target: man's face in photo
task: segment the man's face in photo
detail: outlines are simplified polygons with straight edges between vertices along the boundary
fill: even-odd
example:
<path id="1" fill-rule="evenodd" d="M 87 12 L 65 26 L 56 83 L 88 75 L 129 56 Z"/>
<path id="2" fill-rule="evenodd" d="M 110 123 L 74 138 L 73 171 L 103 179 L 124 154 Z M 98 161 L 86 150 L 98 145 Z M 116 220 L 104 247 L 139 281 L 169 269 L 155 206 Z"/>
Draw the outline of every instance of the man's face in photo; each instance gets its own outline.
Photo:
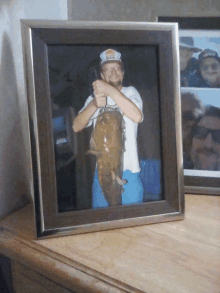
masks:
<path id="1" fill-rule="evenodd" d="M 192 143 L 191 158 L 194 164 L 194 169 L 199 170 L 211 170 L 215 171 L 220 170 L 220 118 L 211 116 L 206 116 L 201 119 L 197 125 L 194 130 Z"/>
<path id="2" fill-rule="evenodd" d="M 191 58 L 193 54 L 192 50 L 188 49 L 190 48 L 180 47 L 180 69 L 181 71 L 185 69 L 187 67 L 188 63 Z"/>
<path id="3" fill-rule="evenodd" d="M 101 76 L 103 80 L 104 80 L 111 85 L 117 88 L 122 86 L 122 84 L 124 73 L 120 62 L 108 62 L 103 65 L 102 68 Z"/>
<path id="4" fill-rule="evenodd" d="M 216 85 L 220 83 L 220 63 L 216 58 L 208 57 L 201 61 L 200 69 L 201 73 L 201 74 L 203 78 L 207 83 L 209 85 L 214 87 Z"/>
<path id="5" fill-rule="evenodd" d="M 182 99 L 181 105 L 182 113 L 182 131 L 183 139 L 186 139 L 191 133 L 192 128 L 195 122 L 195 115 L 193 114 L 194 110 L 190 102 L 190 99 L 189 101 L 186 99 Z"/>

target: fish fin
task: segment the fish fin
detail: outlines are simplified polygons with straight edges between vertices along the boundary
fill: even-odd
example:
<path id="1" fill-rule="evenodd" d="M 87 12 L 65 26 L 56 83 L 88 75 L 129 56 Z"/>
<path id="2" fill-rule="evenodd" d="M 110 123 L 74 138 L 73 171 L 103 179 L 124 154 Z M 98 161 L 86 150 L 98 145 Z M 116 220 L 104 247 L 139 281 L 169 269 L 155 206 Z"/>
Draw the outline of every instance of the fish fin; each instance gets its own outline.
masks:
<path id="1" fill-rule="evenodd" d="M 89 150 L 85 153 L 88 154 L 95 154 L 93 155 L 98 156 L 100 153 L 96 151 L 92 150 Z"/>
<path id="2" fill-rule="evenodd" d="M 126 179 L 122 179 L 117 176 L 116 175 L 116 179 L 119 185 L 123 185 L 127 183 L 128 181 Z"/>
<path id="3" fill-rule="evenodd" d="M 115 180 L 116 178 L 116 180 L 119 185 L 123 185 L 127 183 L 127 180 L 123 179 L 119 178 L 121 177 L 116 176 L 114 172 L 112 170 L 111 172 L 112 176 L 112 180 Z"/>
<path id="4" fill-rule="evenodd" d="M 95 141 L 93 137 L 93 135 L 90 140 L 90 150 L 87 151 L 86 154 L 93 154 L 97 156 L 101 153 L 97 151 L 96 150 L 96 146 Z"/>
<path id="5" fill-rule="evenodd" d="M 90 148 L 92 149 L 96 149 L 96 146 L 95 141 L 93 135 L 90 140 Z"/>

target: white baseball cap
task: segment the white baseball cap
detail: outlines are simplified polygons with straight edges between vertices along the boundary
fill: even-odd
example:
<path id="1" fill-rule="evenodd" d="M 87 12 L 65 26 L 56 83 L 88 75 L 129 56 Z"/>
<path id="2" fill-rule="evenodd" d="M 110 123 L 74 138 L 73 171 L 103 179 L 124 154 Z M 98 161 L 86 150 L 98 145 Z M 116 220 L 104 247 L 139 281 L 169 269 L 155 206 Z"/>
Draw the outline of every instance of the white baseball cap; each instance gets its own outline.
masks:
<path id="1" fill-rule="evenodd" d="M 113 61 L 117 61 L 122 62 L 121 59 L 121 53 L 118 52 L 112 49 L 108 49 L 106 50 L 100 54 L 101 62 L 101 64 L 105 62 Z"/>

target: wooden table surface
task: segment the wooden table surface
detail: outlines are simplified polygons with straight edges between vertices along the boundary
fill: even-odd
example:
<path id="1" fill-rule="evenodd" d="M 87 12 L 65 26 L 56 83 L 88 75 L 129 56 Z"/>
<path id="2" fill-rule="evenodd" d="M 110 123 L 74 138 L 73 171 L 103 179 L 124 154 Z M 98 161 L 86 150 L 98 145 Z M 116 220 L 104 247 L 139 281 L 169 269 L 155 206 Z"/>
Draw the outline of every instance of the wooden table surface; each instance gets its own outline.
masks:
<path id="1" fill-rule="evenodd" d="M 30 220 L 29 210 L 26 208 L 11 215 L 1 222 L 0 241 L 0 252 L 26 266 L 69 289 L 78 292 L 136 292 L 159 293 L 220 293 L 220 196 L 186 195 L 186 211 L 184 220 L 121 229 L 39 240 L 30 240 L 33 236 L 30 231 L 33 227 L 33 220 Z"/>

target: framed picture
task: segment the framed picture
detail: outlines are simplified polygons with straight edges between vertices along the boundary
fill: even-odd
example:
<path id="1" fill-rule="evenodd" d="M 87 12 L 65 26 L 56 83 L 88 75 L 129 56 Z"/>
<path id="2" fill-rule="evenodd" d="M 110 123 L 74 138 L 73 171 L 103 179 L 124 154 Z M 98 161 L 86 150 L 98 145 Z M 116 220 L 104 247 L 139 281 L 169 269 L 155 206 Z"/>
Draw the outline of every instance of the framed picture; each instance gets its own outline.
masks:
<path id="1" fill-rule="evenodd" d="M 103 22 L 88 22 L 21 20 L 30 122 L 30 133 L 33 163 L 34 199 L 37 237 L 57 236 L 67 234 L 80 233 L 182 219 L 184 214 L 183 168 L 182 163 L 179 78 L 178 59 L 178 30 L 175 24 Z"/>
<path id="2" fill-rule="evenodd" d="M 158 21 L 171 23 L 174 22 L 179 24 L 180 69 L 182 109 L 183 152 L 184 154 L 184 171 L 185 189 L 188 193 L 211 194 L 220 194 L 220 101 L 219 97 L 220 93 L 220 34 L 219 17 L 158 17 Z"/>

